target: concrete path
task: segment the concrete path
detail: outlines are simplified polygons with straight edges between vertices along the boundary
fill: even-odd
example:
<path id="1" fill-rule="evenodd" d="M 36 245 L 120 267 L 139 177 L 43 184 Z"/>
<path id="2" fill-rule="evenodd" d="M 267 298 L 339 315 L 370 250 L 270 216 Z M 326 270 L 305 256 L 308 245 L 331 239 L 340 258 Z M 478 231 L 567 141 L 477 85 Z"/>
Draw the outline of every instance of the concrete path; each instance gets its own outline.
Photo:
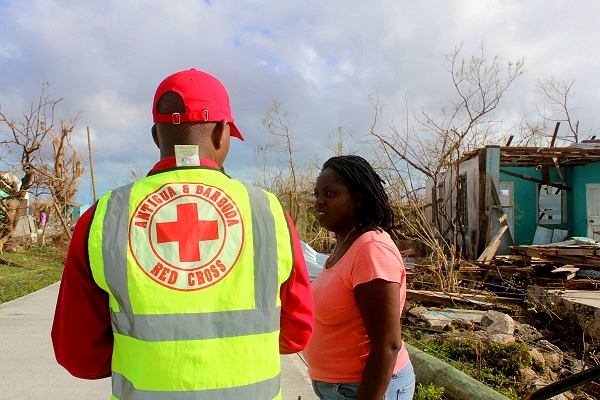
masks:
<path id="1" fill-rule="evenodd" d="M 59 285 L 57 283 L 25 297 L 0 305 L 0 399 L 62 400 L 66 399 L 105 400 L 110 399 L 110 379 L 94 380 L 83 380 L 72 377 L 69 373 L 56 363 L 51 343 L 50 334 Z M 298 400 L 300 395 L 302 400 L 317 400 L 312 390 L 304 362 L 299 355 L 282 355 L 282 391 L 284 400 Z"/>

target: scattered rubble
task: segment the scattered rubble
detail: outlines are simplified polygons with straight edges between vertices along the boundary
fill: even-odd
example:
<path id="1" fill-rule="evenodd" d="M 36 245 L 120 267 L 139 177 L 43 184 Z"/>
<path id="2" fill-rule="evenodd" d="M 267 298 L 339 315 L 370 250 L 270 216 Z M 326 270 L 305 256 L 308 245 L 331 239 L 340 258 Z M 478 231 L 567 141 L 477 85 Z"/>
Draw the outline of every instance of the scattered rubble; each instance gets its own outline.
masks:
<path id="1" fill-rule="evenodd" d="M 490 243 L 484 252 L 487 257 L 480 257 L 479 261 L 465 260 L 457 261 L 457 286 L 453 294 L 429 289 L 436 286 L 423 281 L 423 276 L 431 275 L 429 266 L 420 264 L 418 258 L 410 258 L 407 298 L 422 303 L 449 306 L 475 306 L 479 308 L 503 311 L 499 305 L 522 304 L 526 301 L 539 306 L 562 319 L 571 321 L 583 329 L 586 335 L 600 339 L 600 242 L 588 238 L 576 237 L 555 243 L 527 246 L 512 246 L 513 255 L 496 255 L 487 249 L 495 247 L 500 238 Z"/>
<path id="2" fill-rule="evenodd" d="M 570 353 L 564 352 L 557 346 L 544 338 L 546 332 L 540 332 L 533 326 L 515 321 L 510 315 L 494 310 L 481 311 L 473 310 L 447 309 L 434 307 L 416 306 L 407 311 L 407 319 L 410 323 L 427 331 L 427 336 L 431 338 L 437 335 L 442 340 L 472 340 L 503 345 L 507 345 L 517 342 L 526 344 L 531 362 L 518 369 L 518 377 L 526 386 L 528 390 L 533 391 L 564 378 L 583 371 L 583 362 Z M 574 399 L 571 393 L 567 392 L 560 396 L 552 398 Z"/>
<path id="3" fill-rule="evenodd" d="M 491 334 L 513 335 L 515 328 L 515 321 L 511 317 L 507 315 L 497 311 L 491 310 L 484 314 L 481 320 L 481 327 L 487 332 Z"/>

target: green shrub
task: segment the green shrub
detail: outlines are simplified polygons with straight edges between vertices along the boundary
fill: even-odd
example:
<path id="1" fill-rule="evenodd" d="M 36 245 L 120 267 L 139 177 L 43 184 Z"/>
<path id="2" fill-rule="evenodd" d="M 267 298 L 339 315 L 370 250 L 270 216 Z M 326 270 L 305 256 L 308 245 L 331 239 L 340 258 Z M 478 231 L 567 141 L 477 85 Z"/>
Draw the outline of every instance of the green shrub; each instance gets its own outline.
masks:
<path id="1" fill-rule="evenodd" d="M 512 399 L 518 399 L 523 397 L 525 388 L 519 381 L 518 372 L 520 368 L 531 365 L 531 359 L 526 343 L 514 343 L 507 345 L 503 345 L 495 343 L 489 343 L 473 339 L 456 339 L 440 336 L 425 337 L 421 334 L 415 334 L 414 330 L 407 327 L 403 332 L 408 343 L 449 364 L 477 380 Z"/>
<path id="2" fill-rule="evenodd" d="M 445 400 L 446 398 L 444 394 L 445 389 L 442 387 L 437 387 L 431 383 L 427 386 L 419 383 L 416 388 L 414 397 L 412 398 L 415 400 Z"/>

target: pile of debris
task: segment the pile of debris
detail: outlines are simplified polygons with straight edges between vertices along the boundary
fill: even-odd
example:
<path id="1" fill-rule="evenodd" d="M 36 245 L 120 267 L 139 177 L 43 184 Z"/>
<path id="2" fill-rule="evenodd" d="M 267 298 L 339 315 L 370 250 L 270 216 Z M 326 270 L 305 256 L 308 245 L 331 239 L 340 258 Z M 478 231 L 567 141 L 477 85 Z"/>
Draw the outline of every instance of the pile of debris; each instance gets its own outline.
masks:
<path id="1" fill-rule="evenodd" d="M 507 275 L 528 277 L 530 284 L 549 287 L 559 287 L 567 289 L 600 289 L 600 243 L 588 238 L 575 238 L 561 242 L 541 245 L 517 246 L 512 246 L 513 255 L 497 255 L 488 261 L 461 261 L 461 271 L 479 275 L 485 279 L 496 276 L 503 276 Z"/>
<path id="2" fill-rule="evenodd" d="M 408 311 L 408 321 L 412 324 L 422 328 L 428 332 L 429 338 L 437 335 L 438 340 L 474 340 L 489 343 L 491 342 L 506 345 L 517 342 L 526 344 L 531 361 L 518 369 L 518 378 L 525 386 L 524 391 L 529 392 L 537 390 L 561 379 L 581 373 L 587 367 L 571 352 L 562 350 L 547 340 L 552 334 L 548 332 L 539 332 L 535 327 L 517 322 L 507 314 L 493 310 L 485 311 L 415 306 Z M 572 399 L 573 395 L 567 392 L 554 399 Z"/>
<path id="3" fill-rule="evenodd" d="M 417 259 L 408 258 L 409 287 L 407 299 L 447 306 L 466 305 L 474 305 L 484 309 L 493 309 L 495 304 L 521 304 L 527 300 L 578 324 L 591 337 L 600 338 L 600 258 L 600 242 L 587 238 L 572 238 L 561 242 L 542 245 L 512 246 L 513 255 L 491 255 L 485 251 L 477 261 L 461 260 L 457 263 L 457 283 L 455 293 L 441 292 L 437 290 L 425 290 L 421 279 L 416 278 L 427 274 L 428 266 L 419 263 Z"/>

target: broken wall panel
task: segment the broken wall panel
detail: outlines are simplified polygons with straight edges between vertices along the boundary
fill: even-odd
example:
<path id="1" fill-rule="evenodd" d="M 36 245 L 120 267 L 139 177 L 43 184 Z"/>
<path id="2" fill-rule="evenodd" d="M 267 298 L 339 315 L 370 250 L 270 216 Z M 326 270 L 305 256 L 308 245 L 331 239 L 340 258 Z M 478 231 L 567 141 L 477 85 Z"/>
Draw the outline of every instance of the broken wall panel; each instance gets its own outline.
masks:
<path id="1" fill-rule="evenodd" d="M 566 223 L 567 196 L 566 191 L 547 185 L 539 185 L 538 190 L 538 225 L 554 225 Z"/>
<path id="2" fill-rule="evenodd" d="M 457 168 L 450 168 L 446 175 L 439 178 L 437 191 L 429 182 L 427 189 L 428 199 L 432 199 L 432 192 L 437 192 L 437 207 L 443 207 L 443 212 L 456 222 L 460 220 L 457 244 L 463 248 L 462 254 L 475 260 L 487 246 L 500 228 L 507 223 L 512 240 L 519 245 L 530 245 L 534 243 L 549 243 L 562 240 L 569 236 L 600 235 L 600 212 L 590 214 L 589 196 L 593 196 L 592 205 L 597 203 L 600 211 L 600 147 L 587 146 L 554 148 L 490 146 L 465 153 L 457 163 Z M 550 236 L 544 240 L 534 239 L 537 228 L 549 229 Z M 490 177 L 502 195 L 497 196 L 500 200 L 494 199 L 487 181 Z M 498 250 L 498 255 L 506 252 L 504 241 Z M 448 239 L 453 239 L 446 226 L 442 228 Z M 456 186 L 460 177 L 460 191 Z"/>

